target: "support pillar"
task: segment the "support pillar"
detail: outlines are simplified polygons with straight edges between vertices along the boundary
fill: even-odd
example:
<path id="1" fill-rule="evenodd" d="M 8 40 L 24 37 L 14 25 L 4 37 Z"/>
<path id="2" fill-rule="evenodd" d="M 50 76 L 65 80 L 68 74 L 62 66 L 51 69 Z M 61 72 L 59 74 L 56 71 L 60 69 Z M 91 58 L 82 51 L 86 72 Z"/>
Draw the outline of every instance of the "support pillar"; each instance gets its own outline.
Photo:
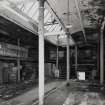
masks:
<path id="1" fill-rule="evenodd" d="M 20 40 L 19 38 L 17 42 L 18 44 L 18 55 L 17 64 L 18 76 L 18 82 L 20 82 Z"/>
<path id="2" fill-rule="evenodd" d="M 70 41 L 69 43 L 70 31 L 68 27 L 66 31 L 67 31 L 67 85 L 69 85 L 70 73 L 70 53 L 69 49 Z M 69 26 L 70 24 L 70 19 L 69 14 L 70 16 L 69 11 L 70 13 L 69 9 L 70 11 L 69 4 L 69 0 L 68 1 L 68 5 L 67 10 L 68 8 L 67 17 L 67 21 Z"/>
<path id="3" fill-rule="evenodd" d="M 100 41 L 100 84 L 103 84 L 104 80 L 104 41 L 103 34 L 104 26 L 101 27 Z"/>
<path id="4" fill-rule="evenodd" d="M 56 66 L 57 71 L 59 69 L 58 64 L 59 66 L 59 38 L 58 40 L 59 34 L 57 37 L 57 53 Z"/>
<path id="5" fill-rule="evenodd" d="M 67 83 L 69 83 L 70 75 L 70 56 L 69 43 L 69 34 L 67 34 Z"/>
<path id="6" fill-rule="evenodd" d="M 97 77 L 101 76 L 100 75 L 100 42 L 99 44 L 100 40 L 97 44 L 97 56 L 96 54 L 97 60 L 97 75 L 96 73 Z M 100 78 L 98 78 L 98 79 L 99 79 Z"/>
<path id="7" fill-rule="evenodd" d="M 39 23 L 38 27 L 39 41 L 39 105 L 43 105 L 44 103 L 44 4 L 45 0 L 39 0 Z"/>
<path id="8" fill-rule="evenodd" d="M 75 74 L 77 78 L 77 74 L 78 62 L 78 51 L 77 53 L 78 50 L 76 45 L 75 48 Z"/>

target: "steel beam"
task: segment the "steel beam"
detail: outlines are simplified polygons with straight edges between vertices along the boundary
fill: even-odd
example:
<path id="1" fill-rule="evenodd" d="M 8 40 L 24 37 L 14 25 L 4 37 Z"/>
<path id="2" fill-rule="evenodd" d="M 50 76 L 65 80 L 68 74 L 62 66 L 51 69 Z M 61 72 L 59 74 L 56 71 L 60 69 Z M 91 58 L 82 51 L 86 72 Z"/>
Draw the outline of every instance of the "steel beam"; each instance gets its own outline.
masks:
<path id="1" fill-rule="evenodd" d="M 48 32 L 47 34 L 46 32 L 44 36 L 55 36 L 67 34 L 64 32 Z"/>
<path id="2" fill-rule="evenodd" d="M 44 103 L 44 4 L 45 0 L 39 0 L 39 22 L 38 27 L 39 41 L 39 105 L 43 105 Z"/>
<path id="3" fill-rule="evenodd" d="M 36 2 L 33 2 L 33 3 L 28 10 L 27 13 L 29 13 L 31 9 L 32 9 Z"/>
<path id="4" fill-rule="evenodd" d="M 84 36 L 85 42 L 87 42 L 86 34 L 85 33 L 84 26 L 82 20 L 82 18 L 79 6 L 78 0 L 75 0 L 75 3 L 78 14 L 80 21 L 81 28 Z"/>
<path id="5" fill-rule="evenodd" d="M 58 15 L 54 10 L 48 1 L 49 0 L 46 0 L 46 2 L 50 8 L 52 12 L 53 12 L 55 16 L 62 28 L 65 32 L 66 33 L 68 33 L 67 28 L 65 26 L 64 21 L 63 23 L 62 19 L 60 19 Z M 71 38 L 74 42 L 75 43 L 74 39 L 71 37 Z"/>
<path id="6" fill-rule="evenodd" d="M 51 22 L 47 22 L 49 23 L 45 23 L 44 26 L 56 25 L 58 25 L 58 23 L 57 22 L 53 23 Z"/>

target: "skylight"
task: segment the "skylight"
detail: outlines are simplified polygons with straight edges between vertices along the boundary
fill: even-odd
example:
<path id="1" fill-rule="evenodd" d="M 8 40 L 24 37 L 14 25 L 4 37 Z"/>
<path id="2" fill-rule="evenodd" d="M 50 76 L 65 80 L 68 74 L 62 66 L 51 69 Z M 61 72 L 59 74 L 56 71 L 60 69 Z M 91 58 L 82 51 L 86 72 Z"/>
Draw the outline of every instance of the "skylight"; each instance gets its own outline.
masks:
<path id="1" fill-rule="evenodd" d="M 38 10 L 39 4 L 38 0 L 3 0 L 3 2 L 5 2 L 6 6 L 5 7 L 7 6 L 8 9 L 8 7 L 7 4 L 6 3 L 9 3 L 8 6 L 9 4 L 9 10 L 11 10 L 11 12 L 15 10 L 16 8 L 20 10 L 23 14 L 19 14 L 18 12 L 18 15 L 19 17 L 25 20 L 28 20 L 26 19 L 28 18 L 24 16 L 26 15 L 26 16 L 30 17 L 28 19 L 30 19 L 38 23 L 38 18 L 39 12 Z M 45 11 L 44 16 L 45 17 L 44 20 L 45 27 L 44 25 L 45 31 L 46 32 L 53 32 L 51 33 L 63 31 L 61 27 L 58 23 L 55 18 L 55 17 L 54 13 L 53 15 L 50 9 L 48 8 L 47 7 L 45 3 L 45 9 L 44 13 Z M 56 0 L 51 0 L 53 1 L 49 0 L 51 1 L 53 5 L 56 5 Z M 55 41 L 54 38 L 52 40 L 56 42 L 57 41 L 55 37 Z M 31 21 L 30 23 L 32 23 Z M 47 35 L 46 37 L 48 37 Z"/>

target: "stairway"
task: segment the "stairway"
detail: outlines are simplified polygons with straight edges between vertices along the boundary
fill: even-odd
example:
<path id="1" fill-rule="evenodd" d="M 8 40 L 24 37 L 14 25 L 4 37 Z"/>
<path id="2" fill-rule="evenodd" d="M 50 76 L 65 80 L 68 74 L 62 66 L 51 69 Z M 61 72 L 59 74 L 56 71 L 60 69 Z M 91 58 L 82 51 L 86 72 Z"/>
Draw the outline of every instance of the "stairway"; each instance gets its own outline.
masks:
<path id="1" fill-rule="evenodd" d="M 63 68 L 60 72 L 59 78 L 62 79 L 66 79 L 66 67 L 64 70 Z"/>

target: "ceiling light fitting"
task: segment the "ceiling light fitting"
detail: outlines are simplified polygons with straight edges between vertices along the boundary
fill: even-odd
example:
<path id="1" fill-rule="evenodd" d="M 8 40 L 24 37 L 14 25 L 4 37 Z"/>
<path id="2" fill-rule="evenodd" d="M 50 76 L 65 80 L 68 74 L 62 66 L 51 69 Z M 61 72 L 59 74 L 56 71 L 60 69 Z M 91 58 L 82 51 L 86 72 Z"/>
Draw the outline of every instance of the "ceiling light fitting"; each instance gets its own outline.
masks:
<path id="1" fill-rule="evenodd" d="M 67 25 L 66 28 L 72 28 L 72 25 Z"/>

